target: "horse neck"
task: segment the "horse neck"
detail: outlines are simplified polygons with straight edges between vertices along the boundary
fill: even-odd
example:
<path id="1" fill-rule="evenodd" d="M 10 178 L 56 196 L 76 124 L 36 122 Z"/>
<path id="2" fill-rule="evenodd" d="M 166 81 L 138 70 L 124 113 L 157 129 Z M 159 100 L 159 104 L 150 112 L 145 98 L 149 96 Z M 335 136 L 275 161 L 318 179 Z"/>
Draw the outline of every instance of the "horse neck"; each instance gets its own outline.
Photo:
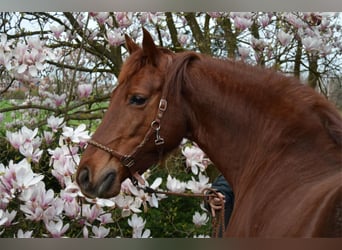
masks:
<path id="1" fill-rule="evenodd" d="M 323 171 L 320 167 L 314 168 L 320 164 L 324 165 L 321 149 L 315 145 L 313 133 L 310 138 L 311 127 L 304 128 L 308 131 L 298 131 L 289 138 L 282 135 L 288 130 L 304 129 L 302 124 L 295 124 L 295 121 L 291 121 L 287 125 L 283 115 L 288 115 L 294 119 L 301 114 L 281 113 L 286 111 L 293 112 L 297 109 L 296 103 L 286 102 L 289 106 L 276 110 L 269 105 L 281 105 L 278 100 L 279 96 L 273 94 L 276 89 L 271 90 L 271 85 L 264 87 L 256 71 L 254 76 L 248 76 L 247 68 L 241 69 L 237 66 L 222 65 L 217 61 L 212 61 L 206 64 L 195 62 L 189 70 L 188 81 L 182 89 L 188 120 L 189 133 L 188 138 L 196 142 L 207 154 L 212 161 L 233 187 L 239 185 L 240 180 L 254 179 L 258 177 L 264 178 L 272 174 L 282 174 L 287 173 L 289 180 L 302 170 L 303 176 L 316 174 Z M 307 141 L 295 144 L 297 135 L 305 138 L 309 134 Z M 318 161 L 315 166 L 308 167 L 305 161 Z M 301 170 L 290 168 L 289 166 L 301 167 Z M 281 85 L 284 78 L 280 78 L 277 84 Z M 249 83 L 245 81 L 254 81 L 258 86 Z M 274 74 L 266 71 L 265 74 Z M 308 150 L 312 154 L 307 154 Z"/>

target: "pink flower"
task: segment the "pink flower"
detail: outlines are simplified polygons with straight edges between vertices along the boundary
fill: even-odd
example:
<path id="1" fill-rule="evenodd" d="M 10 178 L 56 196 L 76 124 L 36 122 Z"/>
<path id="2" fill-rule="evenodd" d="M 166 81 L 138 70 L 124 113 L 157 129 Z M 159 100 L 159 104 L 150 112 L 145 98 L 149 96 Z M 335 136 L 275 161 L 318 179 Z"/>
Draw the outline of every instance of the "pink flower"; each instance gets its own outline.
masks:
<path id="1" fill-rule="evenodd" d="M 322 40 L 316 37 L 305 37 L 307 38 L 303 38 L 302 41 L 304 48 L 308 51 L 319 51 L 322 44 Z"/>
<path id="2" fill-rule="evenodd" d="M 132 12 L 116 12 L 115 14 L 116 20 L 120 27 L 126 28 L 132 24 Z"/>
<path id="3" fill-rule="evenodd" d="M 54 103 L 56 107 L 62 106 L 65 103 L 66 95 L 65 93 L 60 95 L 55 94 L 53 97 Z"/>
<path id="4" fill-rule="evenodd" d="M 65 28 L 64 25 L 56 25 L 58 26 L 53 25 L 51 26 L 50 27 L 50 28 L 57 40 L 58 39 L 59 39 L 62 32 L 64 32 Z"/>
<path id="5" fill-rule="evenodd" d="M 238 51 L 242 59 L 245 60 L 247 58 L 248 58 L 250 51 L 250 49 L 246 47 L 240 47 L 239 46 Z"/>
<path id="6" fill-rule="evenodd" d="M 250 28 L 253 23 L 253 21 L 249 19 L 242 17 L 236 16 L 234 19 L 234 23 L 236 28 L 243 31 L 244 30 L 248 28 Z"/>
<path id="7" fill-rule="evenodd" d="M 283 46 L 287 46 L 290 42 L 292 39 L 292 35 L 289 34 L 284 32 L 285 31 L 281 30 L 278 33 L 277 38 L 278 36 L 279 41 L 282 45 Z"/>
<path id="8" fill-rule="evenodd" d="M 120 30 L 116 29 L 114 31 L 112 30 L 107 30 L 106 34 L 107 36 L 108 43 L 112 46 L 118 46 L 124 43 L 125 39 Z"/>
<path id="9" fill-rule="evenodd" d="M 92 91 L 92 85 L 90 84 L 81 84 L 79 85 L 78 86 L 77 91 L 79 98 L 88 98 L 90 95 Z"/>
<path id="10" fill-rule="evenodd" d="M 259 19 L 259 21 L 262 27 L 265 28 L 270 22 L 270 18 L 267 16 L 261 16 Z"/>
<path id="11" fill-rule="evenodd" d="M 82 216 L 86 217 L 88 221 L 88 222 L 92 223 L 103 213 L 103 209 L 100 207 L 96 205 L 93 205 L 90 209 L 90 205 L 88 204 L 83 204 L 82 207 Z"/>
<path id="12" fill-rule="evenodd" d="M 98 12 L 96 16 L 95 17 L 97 20 L 101 25 L 105 23 L 107 20 L 109 16 L 109 13 L 107 12 Z"/>

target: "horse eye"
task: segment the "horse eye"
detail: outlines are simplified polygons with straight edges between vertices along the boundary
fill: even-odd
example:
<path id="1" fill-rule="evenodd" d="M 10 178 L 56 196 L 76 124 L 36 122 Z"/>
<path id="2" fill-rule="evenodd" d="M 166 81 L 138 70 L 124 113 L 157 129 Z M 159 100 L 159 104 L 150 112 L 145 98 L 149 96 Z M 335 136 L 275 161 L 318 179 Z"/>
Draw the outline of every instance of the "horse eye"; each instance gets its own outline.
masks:
<path id="1" fill-rule="evenodd" d="M 130 97 L 129 103 L 133 105 L 141 105 L 145 104 L 145 103 L 147 99 L 147 98 L 137 95 L 134 95 Z"/>

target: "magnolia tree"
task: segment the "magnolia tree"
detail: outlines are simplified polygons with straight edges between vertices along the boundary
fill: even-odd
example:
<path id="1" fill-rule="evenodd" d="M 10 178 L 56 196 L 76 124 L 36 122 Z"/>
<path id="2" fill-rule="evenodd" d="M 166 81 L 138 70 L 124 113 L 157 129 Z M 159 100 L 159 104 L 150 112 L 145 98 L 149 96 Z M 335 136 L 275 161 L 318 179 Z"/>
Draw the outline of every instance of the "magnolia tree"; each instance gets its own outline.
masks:
<path id="1" fill-rule="evenodd" d="M 67 13 L 1 13 L 0 34 L 0 141 L 0 234 L 4 237 L 205 237 L 210 234 L 209 216 L 201 200 L 182 199 L 146 193 L 127 180 L 122 185 L 121 194 L 110 199 L 88 199 L 81 194 L 75 182 L 74 175 L 83 150 L 107 107 L 111 91 L 115 88 L 118 75 L 123 61 L 128 55 L 124 45 L 124 33 L 136 40 L 141 42 L 142 26 L 149 30 L 158 44 L 176 52 L 184 50 L 192 50 L 218 57 L 235 59 L 272 68 L 305 80 L 311 86 L 324 94 L 328 94 L 330 78 L 340 84 L 341 74 L 341 52 L 342 46 L 341 17 L 336 13 L 223 13 L 219 12 L 203 13 L 143 13 L 109 12 Z M 180 145 L 180 150 L 164 163 L 164 168 L 154 167 L 143 176 L 151 188 L 176 192 L 200 193 L 211 185 L 211 163 L 194 143 L 186 141 Z"/>

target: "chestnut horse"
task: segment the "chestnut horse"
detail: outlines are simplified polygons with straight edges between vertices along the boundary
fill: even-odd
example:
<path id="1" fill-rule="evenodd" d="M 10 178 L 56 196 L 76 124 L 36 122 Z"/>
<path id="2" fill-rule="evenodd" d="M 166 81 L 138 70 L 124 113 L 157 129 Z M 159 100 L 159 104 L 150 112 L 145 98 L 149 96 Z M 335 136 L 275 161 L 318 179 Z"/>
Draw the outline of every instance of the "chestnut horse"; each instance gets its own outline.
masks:
<path id="1" fill-rule="evenodd" d="M 77 173 L 77 181 L 83 193 L 90 197 L 113 197 L 119 193 L 121 182 L 127 178 L 135 178 L 142 182 L 140 175 L 150 166 L 159 161 L 160 155 L 164 155 L 177 147 L 183 138 L 187 138 L 197 143 L 206 153 L 218 169 L 231 184 L 235 194 L 234 208 L 225 236 L 236 237 L 342 237 L 342 120 L 338 111 L 322 96 L 293 77 L 288 77 L 274 71 L 233 61 L 216 59 L 193 52 L 174 53 L 164 48 L 157 47 L 149 33 L 145 30 L 141 48 L 126 35 L 126 45 L 130 55 L 122 67 L 117 88 L 113 91 L 109 108 L 84 153 L 81 159 Z"/>

